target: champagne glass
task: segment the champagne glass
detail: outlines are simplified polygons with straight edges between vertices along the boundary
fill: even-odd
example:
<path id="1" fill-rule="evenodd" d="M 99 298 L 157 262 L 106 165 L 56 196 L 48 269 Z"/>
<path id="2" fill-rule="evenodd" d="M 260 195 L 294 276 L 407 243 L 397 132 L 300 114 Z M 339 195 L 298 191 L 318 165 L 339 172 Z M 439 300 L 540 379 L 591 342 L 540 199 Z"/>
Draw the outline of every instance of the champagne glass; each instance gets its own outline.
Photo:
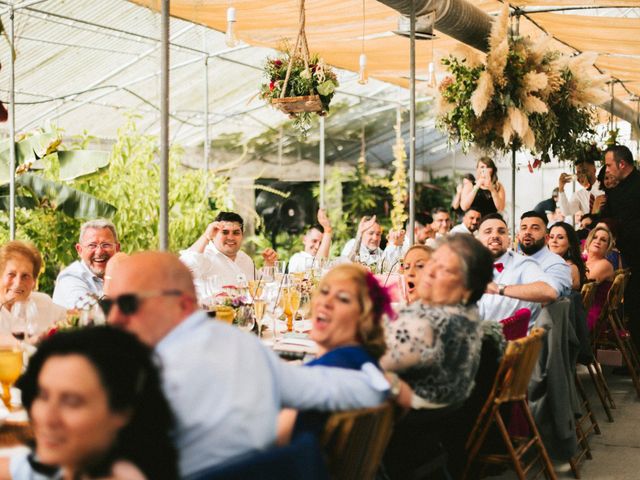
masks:
<path id="1" fill-rule="evenodd" d="M 273 266 L 265 266 L 260 269 L 260 278 L 262 278 L 264 283 L 266 284 L 274 282 L 275 278 L 275 270 Z"/>
<path id="2" fill-rule="evenodd" d="M 305 320 L 310 316 L 311 301 L 310 294 L 305 292 L 300 292 L 300 299 L 299 312 L 301 316 L 301 320 L 297 323 L 298 327 L 297 330 L 301 332 L 304 331 Z"/>
<path id="3" fill-rule="evenodd" d="M 2 386 L 2 400 L 7 409 L 11 411 L 11 394 L 10 390 L 12 386 L 21 374 L 23 365 L 23 351 L 18 348 L 2 348 L 0 351 L 0 382 Z"/>
<path id="4" fill-rule="evenodd" d="M 236 325 L 241 329 L 248 332 L 252 330 L 255 325 L 255 322 L 253 314 L 253 308 L 249 305 L 243 305 L 238 307 L 236 311 Z"/>
<path id="5" fill-rule="evenodd" d="M 288 295 L 288 299 L 289 309 L 291 313 L 291 322 L 288 321 L 288 331 L 293 331 L 293 323 L 300 307 L 301 299 L 301 293 L 298 287 L 292 286 L 289 290 Z M 289 328 L 289 324 L 291 325 Z"/>
<path id="6" fill-rule="evenodd" d="M 255 298 L 253 304 L 254 314 L 255 320 L 258 326 L 258 337 L 260 338 L 262 334 L 263 319 L 265 314 L 266 308 L 266 301 L 263 299 Z"/>
<path id="7" fill-rule="evenodd" d="M 261 276 L 258 280 L 249 280 L 248 285 L 249 292 L 251 297 L 255 302 L 255 299 L 259 298 L 262 296 L 263 288 L 263 284 Z"/>

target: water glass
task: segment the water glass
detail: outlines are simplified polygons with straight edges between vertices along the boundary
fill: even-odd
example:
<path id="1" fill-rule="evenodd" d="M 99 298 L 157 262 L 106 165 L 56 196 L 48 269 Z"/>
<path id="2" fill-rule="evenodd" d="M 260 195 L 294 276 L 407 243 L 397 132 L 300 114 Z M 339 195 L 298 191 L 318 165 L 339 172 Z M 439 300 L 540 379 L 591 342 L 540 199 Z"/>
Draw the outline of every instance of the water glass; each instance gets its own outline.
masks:
<path id="1" fill-rule="evenodd" d="M 249 305 L 244 305 L 236 308 L 236 315 L 235 324 L 241 329 L 245 331 L 251 331 L 255 325 L 255 322 L 253 312 L 253 308 Z"/>

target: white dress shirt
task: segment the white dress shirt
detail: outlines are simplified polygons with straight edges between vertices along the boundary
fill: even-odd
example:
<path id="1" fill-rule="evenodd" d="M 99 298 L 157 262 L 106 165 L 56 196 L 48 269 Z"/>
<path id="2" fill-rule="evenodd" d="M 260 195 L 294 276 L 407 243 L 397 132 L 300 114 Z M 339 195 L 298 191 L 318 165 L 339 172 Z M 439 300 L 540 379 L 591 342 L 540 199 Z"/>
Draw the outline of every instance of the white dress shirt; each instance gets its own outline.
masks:
<path id="1" fill-rule="evenodd" d="M 247 254 L 241 251 L 237 252 L 235 260 L 233 260 L 219 251 L 212 242 L 209 242 L 205 248 L 204 252 L 200 253 L 189 249 L 180 252 L 180 259 L 192 272 L 197 289 L 204 280 L 213 275 L 218 275 L 218 286 L 233 285 L 238 285 L 238 275 L 244 275 L 246 280 L 253 280 L 255 275 L 255 269 L 253 261 Z"/>
<path id="2" fill-rule="evenodd" d="M 596 179 L 590 190 L 582 188 L 576 191 L 569 201 L 565 192 L 559 192 L 558 204 L 562 213 L 566 216 L 571 216 L 581 210 L 584 214 L 590 213 L 590 195 L 597 197 L 605 193 L 601 190 L 599 182 Z"/>
<path id="3" fill-rule="evenodd" d="M 94 274 L 82 260 L 79 260 L 74 262 L 66 268 L 60 272 L 56 280 L 53 296 L 53 302 L 67 309 L 77 308 L 77 304 L 80 299 L 89 295 L 95 295 L 97 298 L 103 296 L 103 279 Z"/>
<path id="4" fill-rule="evenodd" d="M 169 401 L 176 417 L 175 444 L 179 452 L 181 478 L 238 456 L 265 449 L 275 444 L 276 432 L 276 420 L 281 408 L 336 410 L 358 408 L 377 405 L 385 399 L 389 386 L 380 371 L 370 363 L 360 371 L 318 366 L 308 367 L 291 365 L 282 361 L 253 335 L 221 322 L 209 319 L 204 312 L 196 312 L 182 322 L 158 343 L 155 350 L 161 362 L 164 393 Z"/>
<path id="5" fill-rule="evenodd" d="M 303 272 L 307 269 L 307 265 L 311 266 L 311 262 L 314 260 L 314 256 L 310 254 L 305 251 L 300 251 L 291 256 L 288 265 L 288 272 L 290 273 Z"/>
<path id="6" fill-rule="evenodd" d="M 498 284 L 511 285 L 518 285 L 527 284 L 539 281 L 545 281 L 544 273 L 536 261 L 532 258 L 510 251 L 508 251 L 495 261 L 495 264 L 502 264 L 503 268 L 500 273 L 494 266 L 493 281 Z M 541 304 L 494 294 L 484 294 L 478 302 L 481 319 L 486 320 L 499 321 L 512 316 L 518 309 L 527 308 L 531 310 L 531 322 L 535 321 L 541 309 Z"/>
<path id="7" fill-rule="evenodd" d="M 468 234 L 472 234 L 472 232 L 468 229 L 464 223 L 460 223 L 452 228 L 450 232 L 450 234 L 463 233 Z"/>
<path id="8" fill-rule="evenodd" d="M 563 258 L 552 252 L 546 246 L 534 254 L 529 256 L 536 260 L 545 274 L 544 281 L 556 290 L 558 297 L 570 295 L 572 290 L 572 283 L 571 268 Z"/>

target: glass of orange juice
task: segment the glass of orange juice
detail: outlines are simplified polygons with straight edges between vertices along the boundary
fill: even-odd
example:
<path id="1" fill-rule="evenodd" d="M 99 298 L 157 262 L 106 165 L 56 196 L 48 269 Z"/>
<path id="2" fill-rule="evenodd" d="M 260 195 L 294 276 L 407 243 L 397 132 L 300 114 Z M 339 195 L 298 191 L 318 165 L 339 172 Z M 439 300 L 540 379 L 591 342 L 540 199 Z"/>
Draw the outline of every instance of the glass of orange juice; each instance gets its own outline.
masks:
<path id="1" fill-rule="evenodd" d="M 7 409 L 11 410 L 11 395 L 10 390 L 12 386 L 21 374 L 23 365 L 23 351 L 19 348 L 0 348 L 0 382 L 2 385 L 2 400 Z"/>

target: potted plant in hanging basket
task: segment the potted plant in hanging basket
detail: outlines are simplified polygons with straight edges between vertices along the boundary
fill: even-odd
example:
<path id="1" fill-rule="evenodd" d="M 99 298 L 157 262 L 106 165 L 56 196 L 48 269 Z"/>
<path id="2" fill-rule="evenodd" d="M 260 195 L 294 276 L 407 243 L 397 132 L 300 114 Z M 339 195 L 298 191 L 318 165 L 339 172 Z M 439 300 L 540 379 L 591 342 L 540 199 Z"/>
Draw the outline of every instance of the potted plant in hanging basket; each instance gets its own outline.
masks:
<path id="1" fill-rule="evenodd" d="M 317 54 L 309 55 L 305 31 L 305 19 L 304 0 L 300 0 L 300 9 L 299 31 L 294 48 L 290 49 L 285 43 L 284 53 L 277 57 L 268 59 L 264 70 L 266 81 L 261 85 L 260 96 L 274 107 L 287 114 L 295 120 L 294 124 L 305 134 L 310 125 L 310 114 L 315 113 L 323 116 L 329 109 L 329 105 L 336 89 L 339 84 L 335 72 Z"/>

